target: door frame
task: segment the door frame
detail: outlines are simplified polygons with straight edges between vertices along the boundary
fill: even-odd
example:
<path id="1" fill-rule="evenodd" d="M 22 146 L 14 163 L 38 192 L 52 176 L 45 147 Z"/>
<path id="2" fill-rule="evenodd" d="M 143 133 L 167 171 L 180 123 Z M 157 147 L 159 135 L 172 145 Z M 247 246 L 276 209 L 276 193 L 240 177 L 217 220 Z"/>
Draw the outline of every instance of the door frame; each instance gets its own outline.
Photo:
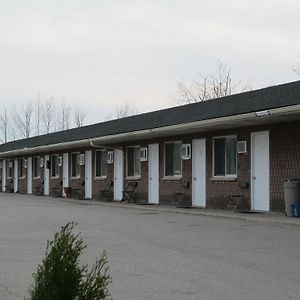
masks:
<path id="1" fill-rule="evenodd" d="M 268 135 L 268 181 L 268 206 L 267 204 L 268 209 L 263 211 L 269 212 L 270 210 L 270 145 L 269 131 L 267 130 L 263 130 L 265 131 L 259 131 L 251 132 L 251 161 L 250 166 L 251 164 L 250 177 L 251 175 L 250 180 L 251 193 L 250 191 L 251 197 L 251 210 L 261 211 L 263 210 L 256 210 L 255 207 L 254 202 L 255 204 L 254 193 L 254 174 L 253 176 L 254 168 L 254 142 L 253 144 L 254 137 L 255 135 L 265 133 Z"/>
<path id="2" fill-rule="evenodd" d="M 206 138 L 201 138 L 197 139 L 193 139 L 192 142 L 192 206 L 195 207 L 205 207 L 206 205 Z M 204 143 L 203 148 L 204 146 L 204 158 L 203 163 L 204 179 L 204 183 L 203 181 L 204 188 L 203 193 L 200 192 L 195 189 L 195 183 L 194 183 L 196 179 L 195 175 L 195 171 L 196 165 L 195 167 L 196 161 L 195 162 L 197 151 L 195 151 L 195 142 L 197 141 L 203 141 Z M 202 194 L 203 197 L 204 194 L 203 205 L 197 205 L 195 200 L 196 196 L 196 194 Z"/>

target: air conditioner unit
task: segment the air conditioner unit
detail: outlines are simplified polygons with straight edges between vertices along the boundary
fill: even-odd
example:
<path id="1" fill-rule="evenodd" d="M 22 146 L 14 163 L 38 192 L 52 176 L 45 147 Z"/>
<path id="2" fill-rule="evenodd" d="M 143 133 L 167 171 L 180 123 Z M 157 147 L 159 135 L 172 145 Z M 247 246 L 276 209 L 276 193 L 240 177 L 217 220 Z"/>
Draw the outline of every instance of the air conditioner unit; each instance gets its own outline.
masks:
<path id="1" fill-rule="evenodd" d="M 24 168 L 28 168 L 28 159 L 24 159 Z"/>
<path id="2" fill-rule="evenodd" d="M 147 147 L 141 147 L 140 150 L 140 161 L 147 161 Z"/>
<path id="3" fill-rule="evenodd" d="M 111 151 L 108 151 L 107 154 L 107 162 L 108 164 L 112 164 L 113 162 L 113 153 L 115 152 Z"/>
<path id="4" fill-rule="evenodd" d="M 85 156 L 83 153 L 79 155 L 79 163 L 81 166 L 85 164 Z"/>
<path id="5" fill-rule="evenodd" d="M 62 156 L 59 156 L 58 159 L 58 165 L 60 168 L 63 164 L 63 160 Z"/>
<path id="6" fill-rule="evenodd" d="M 9 161 L 9 168 L 12 168 L 13 166 L 13 162 L 11 161 Z"/>
<path id="7" fill-rule="evenodd" d="M 247 153 L 247 142 L 245 141 L 238 141 L 237 146 L 237 152 L 240 154 Z"/>
<path id="8" fill-rule="evenodd" d="M 40 159 L 40 167 L 44 167 L 44 159 L 42 156 Z"/>
<path id="9" fill-rule="evenodd" d="M 182 144 L 180 148 L 180 153 L 181 157 L 183 160 L 187 160 L 191 158 L 191 145 L 189 144 Z"/>

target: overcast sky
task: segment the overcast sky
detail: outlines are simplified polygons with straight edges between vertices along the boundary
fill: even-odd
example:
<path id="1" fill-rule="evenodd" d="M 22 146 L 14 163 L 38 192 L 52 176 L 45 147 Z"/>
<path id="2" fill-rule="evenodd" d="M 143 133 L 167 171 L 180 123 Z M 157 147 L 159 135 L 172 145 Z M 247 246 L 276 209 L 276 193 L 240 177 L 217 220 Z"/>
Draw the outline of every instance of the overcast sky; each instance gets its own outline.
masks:
<path id="1" fill-rule="evenodd" d="M 54 96 L 57 101 L 63 100 L 72 103 L 82 103 L 89 115 L 88 123 L 104 120 L 112 116 L 115 107 L 127 101 L 141 112 L 175 105 L 172 96 L 176 95 L 177 82 L 181 80 L 188 82 L 199 74 L 205 75 L 214 71 L 217 59 L 231 67 L 234 81 L 250 82 L 252 88 L 291 81 L 300 79 L 292 70 L 292 66 L 300 61 L 300 0 L 278 0 L 227 1 L 205 0 L 138 0 L 134 1 L 128 0 L 47 0 L 0 0 L 0 98 L 1 108 L 34 100 L 38 92 L 44 97 Z"/>

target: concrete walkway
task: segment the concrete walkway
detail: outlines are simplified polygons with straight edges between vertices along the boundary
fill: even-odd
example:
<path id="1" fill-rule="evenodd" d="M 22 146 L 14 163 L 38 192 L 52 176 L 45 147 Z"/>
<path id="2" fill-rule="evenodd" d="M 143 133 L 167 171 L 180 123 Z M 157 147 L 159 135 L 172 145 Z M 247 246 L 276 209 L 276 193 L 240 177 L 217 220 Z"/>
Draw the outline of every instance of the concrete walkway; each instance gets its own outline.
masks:
<path id="1" fill-rule="evenodd" d="M 194 215 L 229 219 L 233 219 L 242 220 L 250 222 L 277 225 L 300 226 L 300 218 L 286 217 L 285 214 L 275 213 L 263 213 L 247 212 L 243 212 L 228 210 L 207 209 L 195 208 L 178 208 L 173 206 L 163 205 L 143 205 L 122 203 L 116 202 L 102 202 L 94 200 L 80 200 L 60 198 L 49 198 L 54 200 L 70 202 L 79 203 L 83 205 L 97 205 L 111 207 L 121 207 L 125 209 L 137 209 L 147 211 L 152 211 L 170 213 L 174 213 Z"/>

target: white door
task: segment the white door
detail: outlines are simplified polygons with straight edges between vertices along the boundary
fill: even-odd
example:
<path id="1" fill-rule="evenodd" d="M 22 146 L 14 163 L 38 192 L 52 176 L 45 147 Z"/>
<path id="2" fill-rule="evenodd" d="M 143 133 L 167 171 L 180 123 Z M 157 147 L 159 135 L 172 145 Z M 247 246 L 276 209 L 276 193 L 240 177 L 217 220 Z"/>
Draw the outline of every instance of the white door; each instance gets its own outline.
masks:
<path id="1" fill-rule="evenodd" d="M 268 130 L 263 132 L 253 132 L 251 135 L 251 205 L 253 210 L 262 211 L 269 211 L 269 134 Z"/>
<path id="2" fill-rule="evenodd" d="M 85 152 L 85 199 L 91 199 L 92 197 L 92 151 L 90 150 L 86 151 Z"/>
<path id="3" fill-rule="evenodd" d="M 28 157 L 27 162 L 27 194 L 32 194 L 32 157 Z"/>
<path id="4" fill-rule="evenodd" d="M 63 153 L 63 197 L 66 197 L 64 190 L 65 187 L 69 187 L 69 154 L 67 153 Z"/>
<path id="5" fill-rule="evenodd" d="M 17 193 L 18 191 L 18 161 L 16 158 L 14 161 L 14 193 Z"/>
<path id="6" fill-rule="evenodd" d="M 2 163 L 2 191 L 5 192 L 6 190 L 6 160 L 3 160 Z"/>
<path id="7" fill-rule="evenodd" d="M 117 201 L 121 201 L 122 197 L 123 183 L 123 150 L 115 149 L 114 152 L 114 200 Z"/>
<path id="8" fill-rule="evenodd" d="M 196 207 L 205 207 L 206 203 L 206 141 L 203 137 L 203 139 L 196 139 L 192 141 L 192 176 L 193 180 L 192 181 L 192 205 Z"/>
<path id="9" fill-rule="evenodd" d="M 148 203 L 154 204 L 158 204 L 159 202 L 159 145 L 157 144 L 150 144 L 148 148 L 148 199 Z"/>
<path id="10" fill-rule="evenodd" d="M 49 155 L 45 155 L 44 160 L 44 195 L 49 195 L 49 191 L 50 177 L 50 170 Z"/>

